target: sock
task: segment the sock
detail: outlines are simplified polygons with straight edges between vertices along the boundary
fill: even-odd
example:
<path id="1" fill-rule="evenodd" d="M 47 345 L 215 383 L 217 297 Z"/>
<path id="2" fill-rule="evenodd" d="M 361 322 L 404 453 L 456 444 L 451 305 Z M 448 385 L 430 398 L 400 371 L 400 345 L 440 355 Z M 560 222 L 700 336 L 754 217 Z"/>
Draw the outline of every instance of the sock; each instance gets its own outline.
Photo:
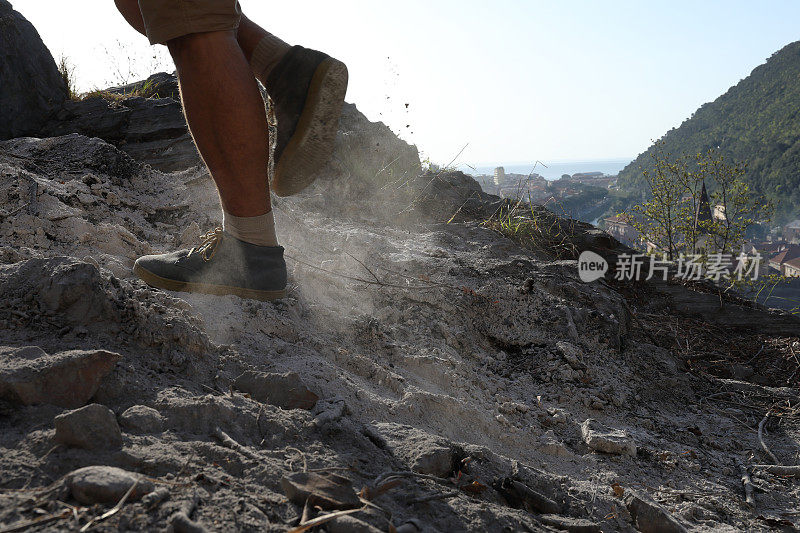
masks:
<path id="1" fill-rule="evenodd" d="M 228 213 L 223 210 L 223 230 L 239 240 L 259 246 L 278 246 L 276 235 L 273 212 L 271 211 L 263 215 L 252 217 L 238 217 Z"/>
<path id="2" fill-rule="evenodd" d="M 277 64 L 291 47 L 286 43 L 277 37 L 268 33 L 257 45 L 253 52 L 250 62 L 251 67 L 257 79 L 264 84 L 270 72 Z"/>

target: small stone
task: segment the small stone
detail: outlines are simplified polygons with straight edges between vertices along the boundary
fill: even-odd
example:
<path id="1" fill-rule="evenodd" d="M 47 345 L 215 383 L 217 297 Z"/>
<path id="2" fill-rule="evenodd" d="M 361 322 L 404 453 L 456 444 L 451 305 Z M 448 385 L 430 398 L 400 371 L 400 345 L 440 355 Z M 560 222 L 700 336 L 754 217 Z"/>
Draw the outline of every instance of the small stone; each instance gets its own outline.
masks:
<path id="1" fill-rule="evenodd" d="M 527 413 L 529 410 L 528 406 L 517 402 L 509 401 L 503 401 L 499 407 L 499 411 L 504 414 Z"/>
<path id="2" fill-rule="evenodd" d="M 341 516 L 329 522 L 325 526 L 328 533 L 380 533 L 380 530 L 369 524 L 352 516 Z"/>
<path id="3" fill-rule="evenodd" d="M 83 406 L 95 394 L 103 379 L 112 370 L 121 355 L 103 350 L 75 350 L 49 355 L 36 345 L 18 348 L 0 347 L 0 397 L 27 405 L 45 403 L 67 408 L 75 408 Z"/>
<path id="4" fill-rule="evenodd" d="M 563 531 L 567 531 L 571 533 L 600 533 L 602 530 L 600 525 L 590 520 L 569 517 L 550 514 L 544 514 L 536 518 L 544 524 Z"/>
<path id="5" fill-rule="evenodd" d="M 135 405 L 126 410 L 120 417 L 120 421 L 123 427 L 130 431 L 138 433 L 159 433 L 163 431 L 163 418 L 157 410 L 143 405 Z"/>
<path id="6" fill-rule="evenodd" d="M 454 470 L 454 448 L 450 442 L 440 437 L 432 435 L 413 427 L 390 423 L 377 423 L 371 429 L 377 438 L 383 440 L 387 449 L 395 456 L 403 461 L 411 471 L 442 477 L 448 477 Z"/>
<path id="7" fill-rule="evenodd" d="M 119 468 L 106 466 L 90 466 L 73 471 L 65 477 L 66 484 L 75 500 L 83 504 L 88 505 L 99 503 L 116 504 L 136 482 L 136 486 L 129 496 L 127 501 L 135 501 L 143 496 L 152 492 L 155 488 L 153 483 L 140 475 Z"/>
<path id="8" fill-rule="evenodd" d="M 624 497 L 624 502 L 634 521 L 638 530 L 643 533 L 684 533 L 687 529 L 682 525 L 668 512 L 660 505 L 645 494 L 628 488 Z"/>
<path id="9" fill-rule="evenodd" d="M 637 452 L 636 446 L 634 440 L 630 437 L 626 431 L 612 429 L 605 426 L 595 420 L 590 418 L 585 421 L 581 427 L 583 440 L 589 447 L 596 451 L 612 454 L 621 454 L 635 456 Z"/>
<path id="10" fill-rule="evenodd" d="M 202 233 L 198 223 L 193 221 L 181 232 L 180 237 L 180 244 L 191 244 L 197 242 Z"/>
<path id="11" fill-rule="evenodd" d="M 297 373 L 291 372 L 282 374 L 247 371 L 236 379 L 233 385 L 239 390 L 249 394 L 257 401 L 286 409 L 312 409 L 318 400 L 318 396 L 312 392 L 305 386 Z"/>
<path id="12" fill-rule="evenodd" d="M 568 457 L 573 455 L 571 451 L 566 447 L 564 443 L 557 438 L 553 430 L 549 430 L 542 434 L 539 439 L 540 445 L 536 448 L 539 452 L 558 457 Z"/>
<path id="13" fill-rule="evenodd" d="M 353 488 L 350 480 L 332 473 L 314 473 L 298 472 L 282 477 L 281 485 L 287 498 L 295 504 L 302 505 L 308 500 L 310 504 L 319 506 L 326 510 L 347 509 L 359 507 L 361 503 Z"/>
<path id="14" fill-rule="evenodd" d="M 55 438 L 56 442 L 84 449 L 100 449 L 119 448 L 122 444 L 121 432 L 113 412 L 105 406 L 97 404 L 91 404 L 82 408 L 67 412 L 55 417 L 54 421 L 56 430 Z"/>

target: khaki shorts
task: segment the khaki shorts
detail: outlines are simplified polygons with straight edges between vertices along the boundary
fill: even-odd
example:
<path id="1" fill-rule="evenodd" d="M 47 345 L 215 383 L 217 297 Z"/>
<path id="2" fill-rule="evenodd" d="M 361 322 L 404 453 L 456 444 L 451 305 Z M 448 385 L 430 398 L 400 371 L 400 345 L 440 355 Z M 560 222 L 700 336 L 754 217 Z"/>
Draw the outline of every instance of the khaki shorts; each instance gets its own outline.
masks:
<path id="1" fill-rule="evenodd" d="M 237 0 L 139 0 L 139 6 L 144 20 L 147 37 L 152 44 L 163 44 L 172 39 L 190 34 L 217 31 L 234 30 L 238 28 L 241 15 L 241 10 Z"/>

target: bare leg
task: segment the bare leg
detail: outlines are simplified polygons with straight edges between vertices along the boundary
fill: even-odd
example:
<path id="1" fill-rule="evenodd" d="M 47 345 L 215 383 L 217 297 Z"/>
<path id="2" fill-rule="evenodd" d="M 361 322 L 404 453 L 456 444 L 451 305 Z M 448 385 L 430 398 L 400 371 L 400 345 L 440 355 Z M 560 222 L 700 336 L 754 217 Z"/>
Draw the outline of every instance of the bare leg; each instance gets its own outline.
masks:
<path id="1" fill-rule="evenodd" d="M 254 50 L 261 40 L 269 34 L 269 33 L 242 14 L 237 34 L 237 40 L 248 62 L 251 60 Z"/>
<path id="2" fill-rule="evenodd" d="M 268 157 L 268 131 L 262 98 L 248 63 L 237 42 L 235 31 L 192 34 L 172 40 L 168 46 L 176 66 L 180 83 L 184 111 L 197 147 L 218 188 L 223 208 L 227 213 L 240 217 L 260 216 L 271 210 L 267 179 Z"/>

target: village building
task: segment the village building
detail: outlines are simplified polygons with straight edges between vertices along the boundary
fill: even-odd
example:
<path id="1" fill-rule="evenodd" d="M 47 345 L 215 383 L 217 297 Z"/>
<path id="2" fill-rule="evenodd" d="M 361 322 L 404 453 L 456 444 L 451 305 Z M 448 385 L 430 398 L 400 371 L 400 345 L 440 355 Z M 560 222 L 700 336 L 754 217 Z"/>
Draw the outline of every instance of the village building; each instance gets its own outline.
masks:
<path id="1" fill-rule="evenodd" d="M 785 240 L 795 244 L 800 244 L 800 219 L 797 219 L 783 227 L 783 236 Z"/>
<path id="2" fill-rule="evenodd" d="M 798 276 L 798 268 L 800 268 L 800 245 L 793 244 L 789 244 L 781 251 L 770 258 L 769 263 L 770 268 L 783 275 L 790 276 Z"/>
<path id="3" fill-rule="evenodd" d="M 784 262 L 784 275 L 788 277 L 796 277 L 800 278 L 800 258 L 796 258 Z"/>
<path id="4" fill-rule="evenodd" d="M 506 175 L 504 167 L 500 166 L 495 168 L 494 173 L 494 184 L 498 187 L 502 187 L 506 179 Z"/>
<path id="5" fill-rule="evenodd" d="M 629 222 L 628 218 L 622 214 L 604 219 L 605 223 L 605 231 L 622 243 L 632 247 L 638 245 L 640 241 L 640 234 Z"/>

